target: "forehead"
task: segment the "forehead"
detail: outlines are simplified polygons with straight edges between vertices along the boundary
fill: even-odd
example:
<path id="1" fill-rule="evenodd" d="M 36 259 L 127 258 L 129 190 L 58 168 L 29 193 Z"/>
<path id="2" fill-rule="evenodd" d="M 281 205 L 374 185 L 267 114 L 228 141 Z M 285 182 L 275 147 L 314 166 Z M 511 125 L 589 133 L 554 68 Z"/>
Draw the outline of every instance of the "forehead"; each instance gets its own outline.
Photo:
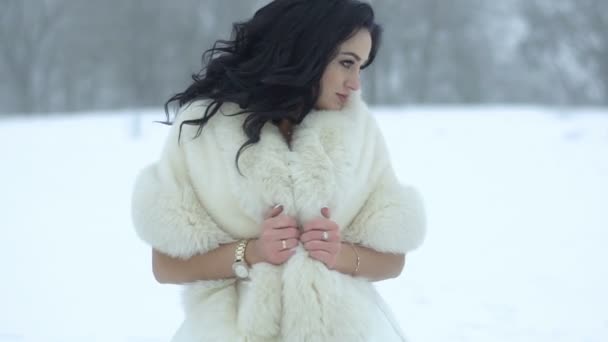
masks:
<path id="1" fill-rule="evenodd" d="M 367 60 L 371 51 L 371 47 L 372 43 L 371 39 L 371 35 L 367 29 L 361 29 L 351 37 L 340 45 L 340 53 L 345 52 L 351 52 L 355 53 L 359 56 L 364 60 Z"/>

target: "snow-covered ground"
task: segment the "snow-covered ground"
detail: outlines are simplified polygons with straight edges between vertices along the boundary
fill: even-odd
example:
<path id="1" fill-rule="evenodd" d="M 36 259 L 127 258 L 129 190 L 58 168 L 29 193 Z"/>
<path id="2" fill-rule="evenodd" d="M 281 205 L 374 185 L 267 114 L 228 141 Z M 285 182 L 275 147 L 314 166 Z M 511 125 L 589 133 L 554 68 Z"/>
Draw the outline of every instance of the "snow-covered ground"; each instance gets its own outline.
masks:
<path id="1" fill-rule="evenodd" d="M 429 232 L 424 247 L 408 256 L 405 270 L 399 278 L 377 284 L 413 342 L 477 341 L 576 341 L 599 342 L 608 340 L 608 185 L 608 110 L 560 110 L 529 107 L 471 107 L 467 108 L 376 108 L 377 115 L 391 150 L 395 168 L 403 182 L 417 186 L 426 199 Z M 134 235 L 129 216 L 130 193 L 136 171 L 158 157 L 167 128 L 151 122 L 162 118 L 161 113 L 144 112 L 139 133 L 133 111 L 31 119 L 0 119 L 0 342 L 106 341 L 111 342 L 166 342 L 182 320 L 177 286 L 157 285 L 151 275 L 150 250 Z"/>

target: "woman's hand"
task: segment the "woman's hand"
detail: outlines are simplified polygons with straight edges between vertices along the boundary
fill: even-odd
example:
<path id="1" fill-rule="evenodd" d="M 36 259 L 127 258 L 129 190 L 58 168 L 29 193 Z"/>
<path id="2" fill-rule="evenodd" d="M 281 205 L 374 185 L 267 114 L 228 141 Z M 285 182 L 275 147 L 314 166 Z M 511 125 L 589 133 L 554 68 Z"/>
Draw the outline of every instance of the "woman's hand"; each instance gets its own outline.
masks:
<path id="1" fill-rule="evenodd" d="M 246 259 L 250 265 L 259 262 L 265 262 L 277 265 L 284 264 L 295 252 L 295 248 L 299 242 L 299 232 L 295 218 L 281 214 L 283 210 L 283 206 L 278 206 L 270 210 L 262 224 L 262 230 L 259 238 L 249 242 L 246 251 Z"/>
<path id="2" fill-rule="evenodd" d="M 330 269 L 334 269 L 337 261 L 337 258 L 342 246 L 339 228 L 335 222 L 330 220 L 330 212 L 328 208 L 324 208 L 320 211 L 323 217 L 309 221 L 303 227 L 303 232 L 299 239 L 303 243 L 304 247 L 308 252 L 310 257 L 322 262 Z"/>

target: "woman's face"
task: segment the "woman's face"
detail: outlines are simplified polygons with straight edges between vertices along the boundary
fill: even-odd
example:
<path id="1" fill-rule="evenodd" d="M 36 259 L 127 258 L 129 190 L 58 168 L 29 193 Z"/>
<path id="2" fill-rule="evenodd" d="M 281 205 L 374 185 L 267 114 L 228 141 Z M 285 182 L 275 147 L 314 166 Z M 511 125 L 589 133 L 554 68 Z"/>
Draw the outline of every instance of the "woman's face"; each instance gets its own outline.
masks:
<path id="1" fill-rule="evenodd" d="M 349 39 L 342 43 L 335 58 L 326 66 L 320 82 L 320 94 L 315 107 L 321 110 L 341 110 L 353 91 L 360 89 L 360 76 L 361 66 L 365 64 L 369 57 L 372 43 L 369 31 L 365 29 L 361 29 Z"/>

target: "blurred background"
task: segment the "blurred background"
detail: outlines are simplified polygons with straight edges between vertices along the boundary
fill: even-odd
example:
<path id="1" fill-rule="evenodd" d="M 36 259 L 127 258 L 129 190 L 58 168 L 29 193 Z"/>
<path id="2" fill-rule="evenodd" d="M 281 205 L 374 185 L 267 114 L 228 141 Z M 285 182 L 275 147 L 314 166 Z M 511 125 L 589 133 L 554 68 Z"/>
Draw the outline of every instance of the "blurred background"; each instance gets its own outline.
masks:
<path id="1" fill-rule="evenodd" d="M 494 1 L 472 0 L 375 0 L 378 19 L 385 27 L 384 43 L 377 62 L 366 74 L 365 91 L 368 101 L 375 104 L 482 103 L 533 103 L 551 105 L 607 105 L 608 94 L 608 2 L 601 0 L 514 0 Z M 158 107 L 172 94 L 185 87 L 191 74 L 201 68 L 201 53 L 217 39 L 229 37 L 232 22 L 245 19 L 267 1 L 205 0 L 109 0 L 96 2 L 69 0 L 1 0 L 0 5 L 0 113 L 60 112 L 135 107 Z"/>
<path id="2" fill-rule="evenodd" d="M 363 72 L 363 94 L 383 130 L 399 180 L 417 187 L 425 199 L 429 233 L 422 248 L 408 255 L 403 275 L 376 284 L 412 342 L 501 341 L 608 342 L 608 248 L 608 0 L 373 0 L 372 4 L 386 33 L 376 62 Z M 164 119 L 163 102 L 189 85 L 191 75 L 201 70 L 201 53 L 219 39 L 229 38 L 233 22 L 247 19 L 268 0 L 115 0 L 93 1 L 61 0 L 0 0 L 0 342 L 167 342 L 182 321 L 178 286 L 157 284 L 151 273 L 150 249 L 136 237 L 130 218 L 130 191 L 138 171 L 159 157 L 168 128 L 153 121 Z"/>

